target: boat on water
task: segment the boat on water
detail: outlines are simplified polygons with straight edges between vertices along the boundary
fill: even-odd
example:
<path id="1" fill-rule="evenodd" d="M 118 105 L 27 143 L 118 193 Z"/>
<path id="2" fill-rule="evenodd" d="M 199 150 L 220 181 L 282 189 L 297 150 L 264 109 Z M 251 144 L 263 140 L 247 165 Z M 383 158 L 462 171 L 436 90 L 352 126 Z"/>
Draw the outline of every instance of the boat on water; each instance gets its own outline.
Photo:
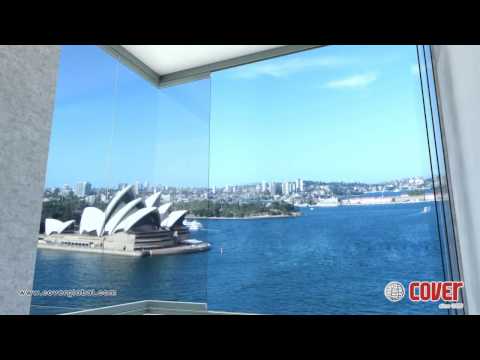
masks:
<path id="1" fill-rule="evenodd" d="M 431 211 L 431 207 L 429 206 L 425 206 L 422 211 L 422 213 L 427 213 Z"/>
<path id="2" fill-rule="evenodd" d="M 190 231 L 195 231 L 199 230 L 203 228 L 203 226 L 200 222 L 195 220 L 189 221 L 185 219 L 183 223 L 183 225 L 187 227 Z"/>

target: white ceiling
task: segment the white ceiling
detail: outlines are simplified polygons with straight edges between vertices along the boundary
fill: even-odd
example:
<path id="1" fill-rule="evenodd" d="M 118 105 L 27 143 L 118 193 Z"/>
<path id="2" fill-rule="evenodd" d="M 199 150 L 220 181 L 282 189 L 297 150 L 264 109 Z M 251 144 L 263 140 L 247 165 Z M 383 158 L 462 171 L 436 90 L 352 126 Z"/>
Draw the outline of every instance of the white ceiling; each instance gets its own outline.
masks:
<path id="1" fill-rule="evenodd" d="M 125 49 L 141 61 L 160 76 L 176 72 L 235 58 L 283 46 L 284 45 L 122 45 Z"/>

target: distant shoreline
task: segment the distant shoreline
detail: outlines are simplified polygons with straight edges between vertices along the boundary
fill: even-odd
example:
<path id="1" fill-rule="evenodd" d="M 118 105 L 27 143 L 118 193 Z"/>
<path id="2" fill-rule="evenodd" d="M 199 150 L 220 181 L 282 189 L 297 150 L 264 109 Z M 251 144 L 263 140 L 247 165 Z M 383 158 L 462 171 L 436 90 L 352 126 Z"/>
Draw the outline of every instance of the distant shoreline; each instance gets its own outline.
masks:
<path id="1" fill-rule="evenodd" d="M 339 205 L 339 207 L 346 206 L 365 206 L 386 205 L 392 205 L 413 204 L 417 204 L 434 202 L 436 200 L 419 200 L 415 201 L 405 201 L 399 202 L 401 201 L 396 202 L 392 202 L 364 203 L 346 203 Z"/>
<path id="2" fill-rule="evenodd" d="M 189 219 L 212 220 L 249 220 L 260 219 L 281 218 L 286 218 L 297 217 L 301 216 L 301 212 L 299 212 L 294 214 L 274 215 L 258 215 L 242 217 L 206 217 L 196 216 L 190 215 L 185 218 Z"/>
<path id="3" fill-rule="evenodd" d="M 323 206 L 319 205 L 301 206 L 296 206 L 303 209 L 314 208 L 326 208 L 339 207 L 362 206 L 389 205 L 414 204 L 427 203 L 436 201 L 433 199 L 411 199 L 408 201 L 391 201 L 390 197 L 389 201 L 377 201 L 381 198 L 367 198 L 370 201 L 366 202 L 362 202 L 365 198 L 359 198 L 348 202 L 344 201 L 344 202 L 334 206 Z M 201 216 L 187 215 L 186 219 L 197 220 L 247 220 L 264 219 L 285 218 L 289 218 L 302 216 L 302 212 L 297 212 L 293 214 L 275 215 L 257 215 L 242 217 L 209 217 Z"/>
<path id="4" fill-rule="evenodd" d="M 420 195 L 404 198 L 400 196 L 376 197 L 366 197 L 351 199 L 345 199 L 340 202 L 339 206 L 358 206 L 381 205 L 394 205 L 401 204 L 424 203 L 431 202 L 435 201 L 433 195 L 428 197 Z"/>

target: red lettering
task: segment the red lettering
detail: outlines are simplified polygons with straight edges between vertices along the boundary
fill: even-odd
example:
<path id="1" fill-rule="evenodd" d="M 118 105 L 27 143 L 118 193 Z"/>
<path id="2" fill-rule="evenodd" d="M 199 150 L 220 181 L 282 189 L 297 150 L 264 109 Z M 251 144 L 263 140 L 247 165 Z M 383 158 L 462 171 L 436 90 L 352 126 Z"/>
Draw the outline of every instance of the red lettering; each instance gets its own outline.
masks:
<path id="1" fill-rule="evenodd" d="M 431 285 L 432 289 L 431 298 L 432 301 L 437 301 L 439 300 L 442 293 L 442 283 L 440 282 L 432 282 Z"/>
<path id="2" fill-rule="evenodd" d="M 462 281 L 458 282 L 458 281 L 453 283 L 453 301 L 457 302 L 459 299 L 460 289 L 463 288 L 464 284 L 464 282 Z"/>
<path id="3" fill-rule="evenodd" d="M 430 292 L 430 284 L 427 282 L 422 282 L 420 285 L 420 299 L 423 301 L 427 301 L 429 300 L 431 295 Z"/>
<path id="4" fill-rule="evenodd" d="M 420 285 L 420 283 L 418 282 L 411 282 L 409 285 L 409 296 L 411 301 L 417 302 L 421 299 L 419 297 L 415 291 Z"/>
<path id="5" fill-rule="evenodd" d="M 453 299 L 452 289 L 453 283 L 451 282 L 444 282 L 443 285 L 442 299 L 445 301 L 452 301 Z"/>
<path id="6" fill-rule="evenodd" d="M 460 289 L 464 287 L 464 281 L 452 281 L 438 282 L 440 281 L 426 282 L 428 281 L 422 282 L 416 281 L 409 284 L 409 296 L 411 301 L 415 302 L 422 301 L 426 302 L 429 301 L 439 301 L 441 298 L 443 301 L 454 302 L 459 302 Z"/>

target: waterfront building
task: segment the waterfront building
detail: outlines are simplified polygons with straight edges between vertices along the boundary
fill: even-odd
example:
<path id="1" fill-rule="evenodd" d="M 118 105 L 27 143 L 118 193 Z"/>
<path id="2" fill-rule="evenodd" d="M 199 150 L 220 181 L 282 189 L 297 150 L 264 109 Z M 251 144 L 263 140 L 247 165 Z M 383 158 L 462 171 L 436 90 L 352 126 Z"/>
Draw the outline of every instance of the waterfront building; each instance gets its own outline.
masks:
<path id="1" fill-rule="evenodd" d="M 159 206 L 160 193 L 154 193 L 147 198 L 135 197 L 135 187 L 130 185 L 116 193 L 104 211 L 90 206 L 85 208 L 82 214 L 78 233 L 73 233 L 74 220 L 64 222 L 49 218 L 45 220 L 45 236 L 41 240 L 41 246 L 52 248 L 66 248 L 79 247 L 86 248 L 91 252 L 109 252 L 133 256 L 163 254 L 175 251 L 182 252 L 201 251 L 209 249 L 209 244 L 189 239 L 189 228 L 183 224 L 187 211 L 185 210 L 170 211 L 172 204 L 168 203 Z"/>
<path id="2" fill-rule="evenodd" d="M 49 218 L 45 220 L 45 233 L 46 235 L 50 235 L 54 233 L 60 234 L 62 233 L 66 233 L 68 229 L 72 229 L 74 225 L 75 221 L 76 220 L 71 220 L 64 222 L 62 222 L 58 220 Z"/>
<path id="3" fill-rule="evenodd" d="M 147 207 L 159 206 L 160 201 L 161 197 L 161 193 L 159 192 L 155 192 L 147 198 L 145 199 L 145 203 Z"/>

